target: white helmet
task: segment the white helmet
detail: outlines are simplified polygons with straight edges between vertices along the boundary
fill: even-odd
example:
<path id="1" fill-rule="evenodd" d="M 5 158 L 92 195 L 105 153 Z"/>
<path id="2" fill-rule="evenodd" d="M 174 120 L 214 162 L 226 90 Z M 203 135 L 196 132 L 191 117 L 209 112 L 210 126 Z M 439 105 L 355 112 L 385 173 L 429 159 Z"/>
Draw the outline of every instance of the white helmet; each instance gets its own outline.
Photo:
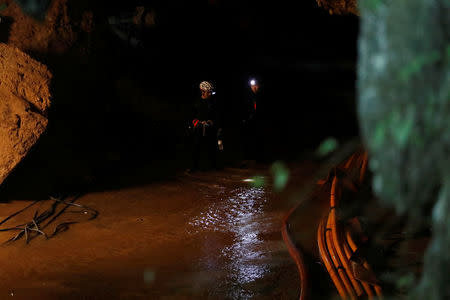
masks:
<path id="1" fill-rule="evenodd" d="M 214 87 L 211 83 L 207 81 L 203 81 L 202 83 L 201 81 L 199 88 L 200 86 L 200 90 L 213 93 L 214 89 Z"/>

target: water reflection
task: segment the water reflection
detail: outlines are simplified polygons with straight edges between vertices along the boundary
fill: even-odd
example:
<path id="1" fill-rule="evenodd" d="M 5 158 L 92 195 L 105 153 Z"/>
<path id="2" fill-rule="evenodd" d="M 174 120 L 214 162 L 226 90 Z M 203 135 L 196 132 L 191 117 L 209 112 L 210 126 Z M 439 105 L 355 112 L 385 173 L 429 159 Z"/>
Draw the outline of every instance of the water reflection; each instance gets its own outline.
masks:
<path id="1" fill-rule="evenodd" d="M 227 233 L 232 236 L 232 242 L 222 249 L 221 254 L 224 266 L 216 266 L 226 270 L 226 279 L 223 284 L 227 291 L 229 297 L 235 299 L 245 299 L 252 298 L 254 294 L 251 289 L 245 287 L 253 282 L 264 277 L 270 270 L 269 266 L 263 262 L 268 260 L 269 250 L 264 248 L 264 242 L 260 237 L 264 230 L 273 225 L 273 221 L 265 213 L 264 208 L 267 201 L 267 192 L 264 188 L 246 187 L 239 187 L 221 195 L 218 200 L 212 202 L 202 211 L 196 216 L 189 221 L 191 235 L 210 231 Z"/>
<path id="2" fill-rule="evenodd" d="M 189 222 L 191 233 L 198 233 L 204 231 L 212 231 L 233 232 L 238 233 L 243 231 L 239 227 L 247 225 L 261 217 L 263 206 L 266 201 L 265 196 L 264 188 L 253 188 L 241 187 L 231 191 L 230 193 L 220 193 L 217 196 L 217 190 L 213 191 L 206 189 L 202 189 L 205 198 L 217 200 L 212 202 L 202 211 L 198 215 L 193 217 Z M 210 194 L 214 191 L 214 195 Z"/>

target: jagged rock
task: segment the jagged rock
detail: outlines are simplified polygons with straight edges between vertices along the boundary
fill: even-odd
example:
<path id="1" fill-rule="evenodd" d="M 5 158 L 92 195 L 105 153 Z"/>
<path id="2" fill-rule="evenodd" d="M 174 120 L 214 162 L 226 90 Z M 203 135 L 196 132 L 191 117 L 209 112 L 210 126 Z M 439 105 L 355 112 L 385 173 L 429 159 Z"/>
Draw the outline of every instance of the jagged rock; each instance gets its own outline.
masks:
<path id="1" fill-rule="evenodd" d="M 357 0 L 316 0 L 319 6 L 324 8 L 325 9 L 331 14 L 352 14 L 359 15 L 359 13 L 357 5 Z"/>
<path id="2" fill-rule="evenodd" d="M 6 0 L 7 6 L 2 12 L 3 16 L 11 18 L 12 22 L 9 34 L 8 44 L 16 47 L 28 53 L 32 52 L 51 53 L 63 53 L 72 46 L 76 39 L 76 33 L 74 29 L 68 13 L 67 0 L 52 0 L 45 14 L 44 20 L 38 20 L 29 15 L 17 4 L 12 0 Z"/>
<path id="3" fill-rule="evenodd" d="M 419 223 L 423 220 L 433 220 L 433 238 L 425 256 L 423 273 L 421 281 L 416 288 L 411 287 L 413 299 L 449 299 L 450 295 L 448 270 L 450 269 L 450 257 L 447 252 L 450 247 L 450 94 L 450 48 L 449 44 L 450 24 L 450 2 L 445 0 L 406 0 L 400 1 L 373 0 L 360 2 L 361 16 L 361 25 L 359 45 L 358 88 L 358 111 L 362 134 L 371 156 L 370 167 L 374 173 L 373 186 L 374 191 L 384 203 L 395 207 L 400 214 L 409 215 L 414 223 Z M 428 208 L 434 206 L 432 214 Z"/>
<path id="4" fill-rule="evenodd" d="M 48 121 L 45 114 L 50 105 L 50 96 L 49 85 L 51 78 L 51 73 L 47 70 L 46 66 L 34 60 L 16 48 L 4 44 L 0 44 L 0 154 L 0 185 L 14 168 L 24 157 L 39 138 L 46 128 Z"/>

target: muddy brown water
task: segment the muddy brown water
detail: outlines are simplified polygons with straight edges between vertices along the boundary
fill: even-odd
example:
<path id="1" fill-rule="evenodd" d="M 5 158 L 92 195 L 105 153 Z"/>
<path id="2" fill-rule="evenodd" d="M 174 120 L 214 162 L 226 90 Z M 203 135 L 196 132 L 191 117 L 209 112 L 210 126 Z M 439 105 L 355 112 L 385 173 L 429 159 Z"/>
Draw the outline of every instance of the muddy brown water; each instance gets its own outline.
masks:
<path id="1" fill-rule="evenodd" d="M 0 279 L 0 299 L 296 299 L 298 295 L 298 277 L 296 269 L 281 238 L 280 229 L 282 219 L 293 204 L 287 198 L 273 192 L 270 186 L 256 188 L 243 181 L 256 174 L 267 175 L 264 170 L 227 169 L 222 171 L 198 173 L 180 176 L 175 180 L 115 190 L 92 193 L 83 196 L 76 202 L 97 209 L 100 213 L 97 219 L 72 225 L 69 230 L 47 240 L 38 235 L 26 246 L 24 239 L 0 247 L 1 266 Z M 21 200 L 0 204 L 1 219 L 31 202 Z M 29 221 L 36 208 L 43 209 L 48 203 L 43 202 L 7 223 L 11 225 Z M 301 185 L 313 167 L 304 168 L 302 177 L 297 178 L 295 185 Z M 14 234 L 2 232 L 0 236 L 0 241 L 6 240 Z"/>

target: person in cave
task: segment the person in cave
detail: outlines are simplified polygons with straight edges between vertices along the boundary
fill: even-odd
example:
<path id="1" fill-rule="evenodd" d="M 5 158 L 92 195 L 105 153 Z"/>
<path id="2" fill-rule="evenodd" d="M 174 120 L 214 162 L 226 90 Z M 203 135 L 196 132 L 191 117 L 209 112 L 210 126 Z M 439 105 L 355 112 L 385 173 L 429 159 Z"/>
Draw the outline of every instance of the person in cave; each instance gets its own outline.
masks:
<path id="1" fill-rule="evenodd" d="M 243 106 L 243 115 L 242 126 L 244 159 L 240 166 L 243 168 L 247 167 L 251 161 L 257 161 L 259 152 L 258 147 L 258 120 L 260 112 L 260 87 L 259 82 L 255 79 L 251 79 L 249 83 L 250 88 L 249 91 L 249 95 L 247 96 Z"/>
<path id="2" fill-rule="evenodd" d="M 204 169 L 217 169 L 217 156 L 218 142 L 221 138 L 222 129 L 220 123 L 220 118 L 217 100 L 215 96 L 214 86 L 209 81 L 204 81 L 200 83 L 200 88 L 201 96 L 194 104 L 192 126 L 192 141 L 193 145 L 192 154 L 192 167 L 187 171 L 192 172 L 197 171 L 200 167 L 200 161 L 204 162 Z M 201 158 L 207 157 L 206 161 Z"/>

